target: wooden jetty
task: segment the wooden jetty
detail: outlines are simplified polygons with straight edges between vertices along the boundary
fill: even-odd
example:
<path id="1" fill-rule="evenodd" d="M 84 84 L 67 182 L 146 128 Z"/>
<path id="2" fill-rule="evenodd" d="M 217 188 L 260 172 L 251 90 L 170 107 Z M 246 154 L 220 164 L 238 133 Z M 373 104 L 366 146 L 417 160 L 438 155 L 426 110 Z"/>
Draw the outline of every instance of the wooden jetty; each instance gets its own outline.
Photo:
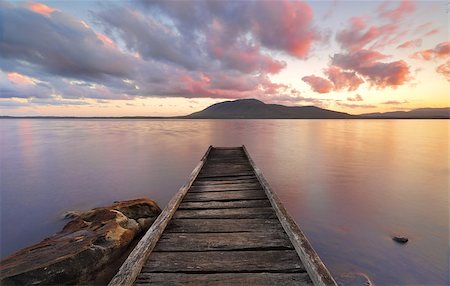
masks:
<path id="1" fill-rule="evenodd" d="M 172 199 L 132 252 L 109 284 L 112 286 L 153 284 L 158 285 L 336 285 L 335 281 L 292 218 L 288 214 L 282 204 L 250 157 L 245 146 L 233 148 L 220 148 L 210 146 L 202 159 L 190 176 L 189 180 Z"/>

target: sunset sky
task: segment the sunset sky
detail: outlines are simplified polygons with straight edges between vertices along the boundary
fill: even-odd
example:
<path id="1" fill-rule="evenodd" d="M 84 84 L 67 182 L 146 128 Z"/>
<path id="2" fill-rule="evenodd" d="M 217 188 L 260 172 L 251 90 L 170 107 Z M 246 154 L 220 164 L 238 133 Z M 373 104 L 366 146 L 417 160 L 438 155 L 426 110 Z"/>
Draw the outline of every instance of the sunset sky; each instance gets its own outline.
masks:
<path id="1" fill-rule="evenodd" d="M 268 103 L 278 103 L 286 105 L 311 105 L 356 114 L 381 111 L 406 110 L 423 107 L 449 107 L 450 59 L 450 44 L 448 36 L 448 21 L 450 5 L 448 1 L 210 1 L 72 1 L 12 2 L 0 0 L 0 115 L 132 116 L 139 115 L 157 116 L 184 115 L 200 110 L 215 102 L 243 98 L 256 98 Z"/>

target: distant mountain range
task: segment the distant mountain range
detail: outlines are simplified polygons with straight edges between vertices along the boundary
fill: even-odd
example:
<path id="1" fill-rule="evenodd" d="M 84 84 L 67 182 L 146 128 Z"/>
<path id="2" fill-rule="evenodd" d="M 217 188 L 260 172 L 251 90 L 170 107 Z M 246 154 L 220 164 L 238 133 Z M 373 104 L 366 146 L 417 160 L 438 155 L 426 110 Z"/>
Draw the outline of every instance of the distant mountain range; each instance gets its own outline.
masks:
<path id="1" fill-rule="evenodd" d="M 313 106 L 287 106 L 276 104 L 267 104 L 261 101 L 254 99 L 240 99 L 238 100 L 221 102 L 212 105 L 200 111 L 186 116 L 166 117 L 138 116 L 114 117 L 73 117 L 33 116 L 24 118 L 64 118 L 68 119 L 73 118 L 111 118 L 134 119 L 163 119 L 167 118 L 182 119 L 450 119 L 450 107 L 442 108 L 423 108 L 406 111 L 399 111 L 380 113 L 371 113 L 356 115 L 324 109 Z M 0 116 L 0 118 L 17 118 L 10 116 Z"/>
<path id="2" fill-rule="evenodd" d="M 359 115 L 368 118 L 397 118 L 410 119 L 408 118 L 415 119 L 427 119 L 425 118 L 437 119 L 441 118 L 448 119 L 450 118 L 450 108 L 421 108 L 408 111 L 399 111 L 380 113 L 370 113 Z"/>
<path id="3" fill-rule="evenodd" d="M 201 111 L 190 114 L 183 118 L 200 119 L 363 119 L 386 119 L 390 118 L 395 119 L 405 118 L 435 119 L 439 118 L 450 119 L 450 108 L 422 108 L 409 111 L 400 111 L 381 113 L 372 113 L 356 115 L 324 109 L 313 106 L 287 106 L 275 104 L 265 104 L 264 102 L 254 99 L 240 99 L 242 100 L 227 101 L 214 104 Z"/>

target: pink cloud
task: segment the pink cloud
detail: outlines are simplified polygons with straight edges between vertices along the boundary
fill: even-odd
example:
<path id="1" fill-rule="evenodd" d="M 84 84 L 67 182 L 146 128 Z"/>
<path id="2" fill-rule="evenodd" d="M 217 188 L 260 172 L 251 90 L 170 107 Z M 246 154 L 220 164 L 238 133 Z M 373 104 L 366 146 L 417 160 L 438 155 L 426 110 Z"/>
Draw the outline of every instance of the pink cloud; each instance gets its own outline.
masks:
<path id="1" fill-rule="evenodd" d="M 404 84 L 410 77 L 409 67 L 405 61 L 401 60 L 387 63 L 379 62 L 379 60 L 387 58 L 388 57 L 376 51 L 370 50 L 361 50 L 353 53 L 343 54 L 335 54 L 332 58 L 332 64 L 340 67 L 345 70 L 351 70 L 362 76 L 370 83 L 378 88 L 395 87 Z"/>
<path id="2" fill-rule="evenodd" d="M 312 28 L 313 12 L 312 8 L 306 3 L 298 1 L 282 1 L 278 2 L 264 1 L 260 1 L 253 12 L 250 26 L 252 31 L 259 39 L 264 46 L 275 49 L 282 50 L 298 58 L 306 58 L 314 41 L 320 38 L 318 32 Z"/>
<path id="3" fill-rule="evenodd" d="M 422 44 L 422 39 L 417 39 L 413 40 L 407 41 L 403 43 L 398 46 L 397 45 L 397 49 L 403 49 L 415 47 L 420 47 Z"/>
<path id="4" fill-rule="evenodd" d="M 448 81 L 450 81 L 450 61 L 447 61 L 447 62 L 441 65 L 440 65 L 436 68 L 436 72 L 443 75 L 446 79 Z"/>
<path id="5" fill-rule="evenodd" d="M 220 60 L 225 67 L 249 73 L 254 72 L 277 73 L 286 67 L 286 62 L 277 60 L 266 54 L 262 54 L 259 46 L 248 42 L 242 39 L 235 39 L 233 40 L 226 36 L 227 34 L 224 26 L 217 21 L 214 21 L 207 37 L 207 48 L 210 54 L 215 58 Z"/>
<path id="6" fill-rule="evenodd" d="M 340 90 L 347 89 L 348 91 L 352 91 L 357 89 L 364 81 L 354 72 L 347 72 L 336 66 L 331 66 L 325 70 L 325 73 L 330 81 L 333 82 L 334 86 L 334 90 Z"/>
<path id="7" fill-rule="evenodd" d="M 355 17 L 350 19 L 350 26 L 343 30 L 337 34 L 336 39 L 341 45 L 345 49 L 351 51 L 355 51 L 359 50 L 363 48 L 370 43 L 381 39 L 381 42 L 375 43 L 379 46 L 385 45 L 386 43 L 390 43 L 390 37 L 397 31 L 398 27 L 394 24 L 390 24 L 379 26 L 372 26 L 366 29 L 367 26 L 365 18 L 361 17 Z"/>
<path id="8" fill-rule="evenodd" d="M 303 81 L 310 85 L 312 89 L 316 92 L 321 93 L 326 93 L 331 92 L 334 88 L 333 83 L 330 81 L 324 78 L 313 75 L 309 75 L 311 76 L 306 76 L 302 78 Z"/>
<path id="9" fill-rule="evenodd" d="M 106 47 L 115 48 L 116 46 L 112 40 L 112 39 L 107 36 L 101 33 L 97 32 L 95 33 L 97 37 Z"/>
<path id="10" fill-rule="evenodd" d="M 402 0 L 397 7 L 393 9 L 389 9 L 388 6 L 390 3 L 389 1 L 383 2 L 378 9 L 380 17 L 389 19 L 392 21 L 397 21 L 404 17 L 404 16 L 412 13 L 416 10 L 416 6 L 415 5 L 412 1 L 406 0 Z"/>
<path id="11" fill-rule="evenodd" d="M 438 33 L 439 31 L 439 29 L 433 29 L 429 31 L 422 36 L 425 37 L 433 35 Z"/>
<path id="12" fill-rule="evenodd" d="M 27 4 L 27 8 L 32 11 L 46 16 L 48 17 L 52 13 L 59 10 L 50 7 L 44 4 L 36 2 L 30 2 Z"/>
<path id="13" fill-rule="evenodd" d="M 33 80 L 30 78 L 26 76 L 16 72 L 11 72 L 6 74 L 9 81 L 15 84 L 20 85 L 29 85 L 34 84 Z"/>
<path id="14" fill-rule="evenodd" d="M 446 58 L 450 56 L 450 42 L 443 42 L 439 44 L 435 47 L 436 48 L 419 51 L 411 55 L 410 57 L 416 59 L 420 59 L 424 60 L 429 61 L 433 59 L 442 59 Z"/>

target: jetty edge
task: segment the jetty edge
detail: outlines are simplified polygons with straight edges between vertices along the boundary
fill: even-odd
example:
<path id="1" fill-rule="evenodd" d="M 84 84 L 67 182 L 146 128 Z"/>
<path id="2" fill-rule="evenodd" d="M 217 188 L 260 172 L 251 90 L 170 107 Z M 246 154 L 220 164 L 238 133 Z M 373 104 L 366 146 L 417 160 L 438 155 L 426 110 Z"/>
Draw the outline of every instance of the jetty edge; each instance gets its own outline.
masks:
<path id="1" fill-rule="evenodd" d="M 192 172 L 187 182 L 181 187 L 127 258 L 109 284 L 113 286 L 120 285 L 171 284 L 216 285 L 221 283 L 279 285 L 338 285 L 303 233 L 284 207 L 278 197 L 272 190 L 260 170 L 251 158 L 245 146 L 237 147 L 210 147 Z"/>

